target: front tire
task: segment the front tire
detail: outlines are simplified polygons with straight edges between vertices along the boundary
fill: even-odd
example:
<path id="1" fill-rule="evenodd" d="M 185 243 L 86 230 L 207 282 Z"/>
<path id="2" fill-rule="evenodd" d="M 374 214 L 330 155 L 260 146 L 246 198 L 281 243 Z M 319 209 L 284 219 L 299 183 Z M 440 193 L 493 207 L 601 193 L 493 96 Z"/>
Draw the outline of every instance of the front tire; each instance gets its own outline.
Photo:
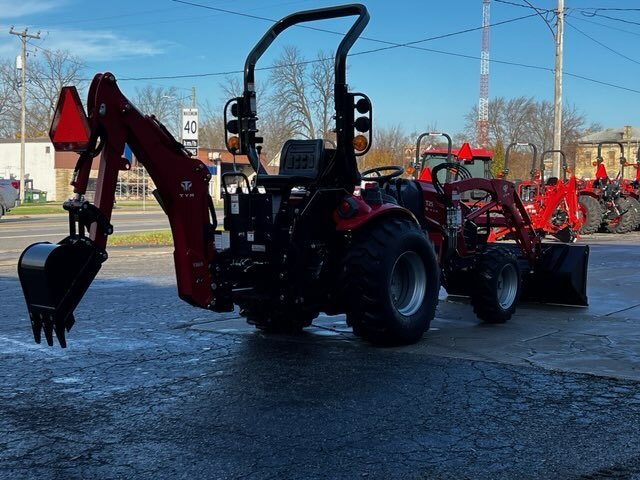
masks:
<path id="1" fill-rule="evenodd" d="M 471 302 L 475 314 L 484 322 L 494 324 L 504 323 L 511 318 L 516 309 L 521 291 L 521 276 L 517 258 L 508 250 L 497 248 L 488 251 L 480 255 L 476 262 L 473 279 L 473 289 L 471 295 Z"/>
<path id="2" fill-rule="evenodd" d="M 593 197 L 586 195 L 581 195 L 579 198 L 579 208 L 581 208 L 583 216 L 583 223 L 577 232 L 582 235 L 589 235 L 597 232 L 602 224 L 602 210 L 599 202 Z"/>
<path id="3" fill-rule="evenodd" d="M 630 232 L 635 229 L 636 215 L 633 203 L 627 198 L 622 197 L 615 200 L 615 204 L 617 209 L 621 214 L 609 221 L 606 227 L 608 232 L 619 234 L 624 234 Z"/>
<path id="4" fill-rule="evenodd" d="M 355 334 L 377 344 L 393 345 L 410 344 L 417 342 L 428 328 L 434 316 L 438 300 L 439 284 L 439 268 L 433 246 L 426 236 L 413 221 L 402 219 L 392 219 L 377 222 L 354 233 L 352 243 L 346 253 L 343 274 L 344 298 L 347 321 L 352 327 Z"/>

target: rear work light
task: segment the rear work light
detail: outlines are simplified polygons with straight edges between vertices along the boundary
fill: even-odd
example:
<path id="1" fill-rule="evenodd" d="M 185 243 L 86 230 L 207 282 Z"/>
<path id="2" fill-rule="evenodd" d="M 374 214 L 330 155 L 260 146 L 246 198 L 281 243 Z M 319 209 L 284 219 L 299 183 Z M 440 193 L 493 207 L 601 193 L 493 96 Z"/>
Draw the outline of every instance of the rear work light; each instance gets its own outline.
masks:
<path id="1" fill-rule="evenodd" d="M 76 88 L 72 86 L 62 88 L 58 101 L 49 133 L 50 138 L 56 151 L 69 151 L 82 152 L 87 150 L 91 131 L 89 123 Z"/>

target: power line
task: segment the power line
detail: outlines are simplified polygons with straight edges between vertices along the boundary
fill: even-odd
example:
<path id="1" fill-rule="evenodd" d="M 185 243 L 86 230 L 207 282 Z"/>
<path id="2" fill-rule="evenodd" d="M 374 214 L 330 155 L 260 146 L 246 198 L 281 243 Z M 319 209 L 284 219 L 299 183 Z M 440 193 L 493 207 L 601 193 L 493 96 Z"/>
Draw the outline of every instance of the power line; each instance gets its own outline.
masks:
<path id="1" fill-rule="evenodd" d="M 417 47 L 418 44 L 480 30 L 484 27 L 480 26 L 430 37 L 405 43 L 400 43 L 382 40 L 369 37 L 359 37 L 363 39 L 386 45 L 387 46 L 359 52 L 351 53 L 350 56 L 359 56 L 402 47 L 428 51 L 432 50 Z M 137 77 L 124 77 L 119 80 L 123 81 L 136 81 L 160 79 L 168 79 L 195 78 L 213 76 L 221 76 L 233 74 L 242 73 L 242 70 L 236 71 L 215 72 L 196 74 L 167 75 L 159 76 Z M 255 15 L 247 14 L 194 3 L 181 0 L 172 0 L 172 1 L 214 10 L 223 11 L 234 15 L 267 21 L 274 23 L 277 21 L 264 17 L 259 17 Z M 494 23 L 488 26 L 498 26 L 537 16 L 534 14 L 527 15 Z M 344 33 L 330 30 L 307 26 L 297 25 L 301 28 L 311 29 L 316 31 L 344 36 Z M 273 67 L 266 67 L 256 68 L 256 70 L 270 70 L 283 67 L 271 66 Z M 448 52 L 444 52 L 433 50 L 434 52 L 458 56 L 464 55 Z M 315 63 L 319 60 L 311 60 L 298 63 L 297 65 Z M 479 58 L 470 56 L 469 58 Z"/>
<path id="2" fill-rule="evenodd" d="M 588 23 L 610 29 L 618 31 L 637 36 L 640 36 L 640 32 L 635 32 L 615 27 L 611 25 L 606 24 L 585 19 L 578 16 L 572 16 L 571 19 L 579 21 Z M 568 16 L 570 15 L 565 15 Z"/>
<path id="3" fill-rule="evenodd" d="M 601 11 L 599 10 L 608 11 L 640 11 L 640 8 L 627 8 L 605 7 L 572 7 L 571 10 L 586 11 Z"/>
<path id="4" fill-rule="evenodd" d="M 542 11 L 548 13 L 554 11 L 551 9 L 544 9 L 536 7 L 530 4 L 528 5 L 524 5 L 520 3 L 517 3 L 506 0 L 494 0 L 495 2 L 524 8 L 537 10 Z"/>
<path id="5" fill-rule="evenodd" d="M 360 39 L 393 46 L 396 47 L 402 47 L 433 40 L 445 38 L 456 35 L 482 30 L 481 26 L 441 35 L 403 44 L 392 42 L 364 36 L 359 36 Z M 184 0 L 170 0 L 176 3 L 197 7 L 243 17 L 265 21 L 273 23 L 276 23 L 280 20 L 220 8 L 188 1 Z M 305 25 L 296 24 L 294 27 L 342 36 L 346 33 Z M 532 14 L 500 22 L 490 25 L 491 26 L 496 26 L 536 16 Z"/>
<path id="6" fill-rule="evenodd" d="M 613 17 L 606 15 L 599 14 L 596 12 L 589 14 L 588 15 L 586 11 L 581 11 L 582 15 L 589 17 L 593 17 L 595 16 L 612 20 L 617 21 L 623 23 L 635 25 L 640 25 L 640 22 L 631 21 L 631 20 L 622 19 L 617 17 Z"/>
<path id="7" fill-rule="evenodd" d="M 596 39 L 587 34 L 578 28 L 565 21 L 567 25 L 581 34 L 595 43 L 599 45 L 613 53 L 623 58 L 632 62 L 640 65 L 640 62 L 621 53 L 608 46 Z"/>

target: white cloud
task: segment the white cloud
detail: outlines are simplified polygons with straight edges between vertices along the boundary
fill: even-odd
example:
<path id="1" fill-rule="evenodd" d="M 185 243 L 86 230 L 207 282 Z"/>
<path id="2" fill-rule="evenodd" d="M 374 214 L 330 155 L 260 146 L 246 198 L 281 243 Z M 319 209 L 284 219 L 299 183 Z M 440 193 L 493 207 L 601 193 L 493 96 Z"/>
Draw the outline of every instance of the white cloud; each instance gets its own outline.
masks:
<path id="1" fill-rule="evenodd" d="M 65 2 L 57 1 L 35 0 L 23 0 L 19 2 L 12 0 L 0 0 L 0 19 L 12 19 L 48 11 L 61 6 Z"/>
<path id="2" fill-rule="evenodd" d="M 124 37 L 120 34 L 108 31 L 62 30 L 50 30 L 44 37 L 44 41 L 40 45 L 48 50 L 68 50 L 71 54 L 79 57 L 86 61 L 120 60 L 135 57 L 160 55 L 172 44 L 166 41 L 158 42 L 151 42 Z"/>

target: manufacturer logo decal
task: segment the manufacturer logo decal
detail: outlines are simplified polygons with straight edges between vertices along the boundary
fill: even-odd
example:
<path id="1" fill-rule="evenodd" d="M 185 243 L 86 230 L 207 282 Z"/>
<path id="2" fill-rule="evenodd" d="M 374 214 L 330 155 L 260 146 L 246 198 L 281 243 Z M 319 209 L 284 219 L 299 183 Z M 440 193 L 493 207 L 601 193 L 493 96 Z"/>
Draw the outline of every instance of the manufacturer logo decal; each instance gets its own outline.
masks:
<path id="1" fill-rule="evenodd" d="M 194 198 L 196 194 L 192 193 L 191 194 L 192 182 L 190 181 L 182 181 L 180 184 L 183 192 L 178 195 L 182 198 Z"/>

